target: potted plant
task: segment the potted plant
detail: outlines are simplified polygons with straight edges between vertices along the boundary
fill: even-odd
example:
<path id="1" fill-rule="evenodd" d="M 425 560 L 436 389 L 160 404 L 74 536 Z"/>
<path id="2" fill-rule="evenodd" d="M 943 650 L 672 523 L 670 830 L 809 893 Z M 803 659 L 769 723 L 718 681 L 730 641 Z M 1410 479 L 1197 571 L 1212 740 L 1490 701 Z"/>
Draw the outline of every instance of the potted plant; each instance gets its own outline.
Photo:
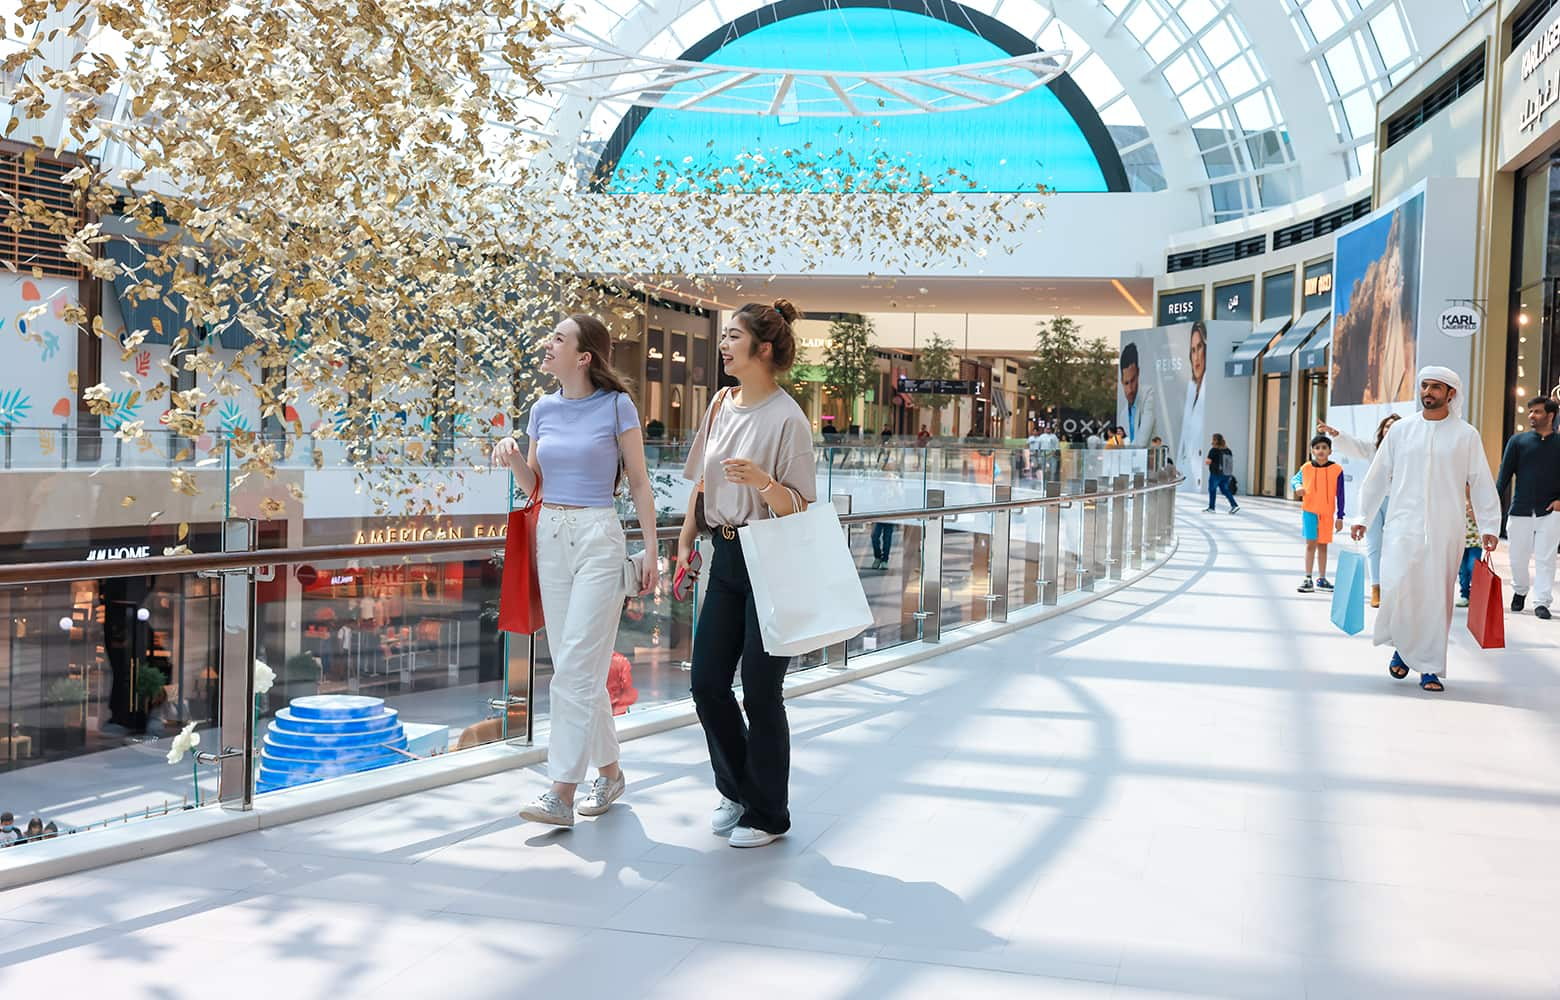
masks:
<path id="1" fill-rule="evenodd" d="M 45 692 L 44 718 L 41 736 L 43 750 L 72 750 L 81 748 L 85 742 L 85 711 L 88 692 L 85 683 L 78 678 L 66 677 L 54 681 Z"/>
<path id="2" fill-rule="evenodd" d="M 149 732 L 154 736 L 161 736 L 161 721 L 158 717 L 158 710 L 167 699 L 166 685 L 167 679 L 161 670 L 143 662 L 135 672 L 134 691 L 134 709 L 131 716 L 135 723 L 133 729 L 138 732 Z"/>
<path id="3" fill-rule="evenodd" d="M 300 652 L 290 657 L 285 661 L 281 678 L 282 698 L 284 702 L 290 702 L 296 698 L 318 694 L 321 675 L 321 666 L 318 660 L 312 653 Z"/>

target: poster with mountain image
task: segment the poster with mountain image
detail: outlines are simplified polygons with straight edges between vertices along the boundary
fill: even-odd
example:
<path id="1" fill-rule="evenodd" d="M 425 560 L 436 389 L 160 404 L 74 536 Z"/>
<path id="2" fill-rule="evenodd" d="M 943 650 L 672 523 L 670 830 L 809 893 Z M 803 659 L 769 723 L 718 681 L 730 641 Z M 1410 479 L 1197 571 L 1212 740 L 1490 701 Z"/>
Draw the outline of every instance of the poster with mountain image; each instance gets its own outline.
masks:
<path id="1" fill-rule="evenodd" d="M 1362 226 L 1339 236 L 1335 244 L 1334 323 L 1331 377 L 1331 404 L 1335 406 L 1390 404 L 1412 401 L 1415 393 L 1416 335 L 1418 329 L 1425 200 L 1422 191 Z"/>

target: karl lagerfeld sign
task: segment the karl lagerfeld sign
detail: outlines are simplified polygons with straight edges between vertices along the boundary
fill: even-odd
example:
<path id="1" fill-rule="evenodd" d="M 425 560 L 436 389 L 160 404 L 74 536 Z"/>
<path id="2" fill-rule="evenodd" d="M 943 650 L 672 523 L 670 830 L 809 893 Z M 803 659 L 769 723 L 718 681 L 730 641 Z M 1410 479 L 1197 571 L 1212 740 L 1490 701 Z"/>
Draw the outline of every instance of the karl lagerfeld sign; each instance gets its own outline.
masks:
<path id="1" fill-rule="evenodd" d="M 1555 137 L 1550 134 L 1560 123 L 1560 113 L 1555 110 L 1560 101 L 1560 30 L 1560 7 L 1506 59 L 1502 69 L 1502 101 L 1500 121 L 1500 159 L 1502 168 L 1509 169 L 1520 165 L 1541 141 L 1547 145 Z"/>
<path id="2" fill-rule="evenodd" d="M 1443 311 L 1440 315 L 1438 324 L 1441 334 L 1451 337 L 1470 337 L 1477 333 L 1480 324 L 1478 311 L 1466 306 L 1453 306 Z"/>

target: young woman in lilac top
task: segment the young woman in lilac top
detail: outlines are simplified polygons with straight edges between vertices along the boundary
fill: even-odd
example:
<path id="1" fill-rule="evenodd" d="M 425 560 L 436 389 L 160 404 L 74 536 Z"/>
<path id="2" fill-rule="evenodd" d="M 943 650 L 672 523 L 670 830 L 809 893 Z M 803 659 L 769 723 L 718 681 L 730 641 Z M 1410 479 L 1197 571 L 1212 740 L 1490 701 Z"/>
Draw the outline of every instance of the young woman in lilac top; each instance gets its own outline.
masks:
<path id="1" fill-rule="evenodd" d="M 556 377 L 561 389 L 538 400 L 528 419 L 529 453 L 523 456 L 515 438 L 504 438 L 493 447 L 493 463 L 510 468 L 521 490 L 530 495 L 540 486 L 544 500 L 537 531 L 537 561 L 547 639 L 553 663 L 551 729 L 548 763 L 552 786 L 519 812 L 522 818 L 559 826 L 573 826 L 576 813 L 593 817 L 605 813 L 625 788 L 607 683 L 623 598 L 624 534 L 613 501 L 620 476 L 627 479 L 647 544 L 638 593 L 653 591 L 659 575 L 655 537 L 656 517 L 637 412 L 621 377 L 610 367 L 610 334 L 597 318 L 577 313 L 558 323 L 548 343 L 540 370 Z M 576 808 L 576 791 L 592 765 L 600 770 Z"/>

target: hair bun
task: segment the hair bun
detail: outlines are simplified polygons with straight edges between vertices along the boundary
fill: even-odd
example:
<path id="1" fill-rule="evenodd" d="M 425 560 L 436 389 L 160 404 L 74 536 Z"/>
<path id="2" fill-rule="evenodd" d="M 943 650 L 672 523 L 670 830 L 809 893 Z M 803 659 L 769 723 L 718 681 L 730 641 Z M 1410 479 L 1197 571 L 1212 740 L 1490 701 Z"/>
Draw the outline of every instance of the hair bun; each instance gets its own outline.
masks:
<path id="1" fill-rule="evenodd" d="M 799 313 L 795 306 L 788 299 L 777 299 L 773 304 L 773 308 L 789 323 L 795 323 L 799 316 Z"/>

